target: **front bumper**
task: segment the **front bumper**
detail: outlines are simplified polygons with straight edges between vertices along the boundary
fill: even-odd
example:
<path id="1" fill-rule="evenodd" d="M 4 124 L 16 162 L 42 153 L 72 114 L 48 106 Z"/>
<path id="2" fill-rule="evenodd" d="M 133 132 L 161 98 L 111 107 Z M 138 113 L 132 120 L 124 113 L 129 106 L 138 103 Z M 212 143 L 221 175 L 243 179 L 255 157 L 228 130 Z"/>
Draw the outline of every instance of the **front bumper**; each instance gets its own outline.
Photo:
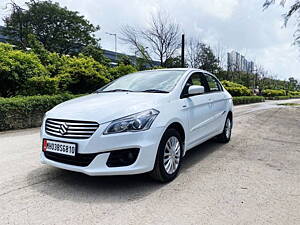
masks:
<path id="1" fill-rule="evenodd" d="M 101 125 L 95 133 L 88 139 L 81 140 L 77 139 L 70 139 L 58 137 L 54 137 L 45 133 L 44 124 L 41 129 L 41 138 L 54 140 L 77 143 L 78 145 L 78 153 L 83 154 L 93 154 L 97 153 L 96 157 L 91 162 L 88 166 L 77 166 L 59 162 L 48 159 L 42 151 L 40 157 L 42 163 L 63 169 L 79 172 L 92 176 L 105 175 L 124 175 L 145 173 L 153 170 L 158 146 L 164 131 L 164 127 L 152 127 L 148 130 L 139 132 L 129 132 L 116 134 L 102 135 L 107 125 Z M 128 166 L 112 167 L 107 167 L 107 161 L 111 152 L 126 149 L 131 149 L 134 148 L 139 148 L 139 153 L 134 163 Z"/>

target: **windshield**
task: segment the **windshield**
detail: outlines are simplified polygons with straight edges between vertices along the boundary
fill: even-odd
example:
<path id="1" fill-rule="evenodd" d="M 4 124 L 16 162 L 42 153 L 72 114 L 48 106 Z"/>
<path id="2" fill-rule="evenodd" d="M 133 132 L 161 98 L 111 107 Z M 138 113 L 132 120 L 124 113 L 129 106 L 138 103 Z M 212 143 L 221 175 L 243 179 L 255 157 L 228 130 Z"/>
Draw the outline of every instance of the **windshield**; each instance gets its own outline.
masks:
<path id="1" fill-rule="evenodd" d="M 144 71 L 126 75 L 114 81 L 100 89 L 96 92 L 106 92 L 121 91 L 144 92 L 153 92 L 168 93 L 174 88 L 178 81 L 181 77 L 186 71 L 182 70 L 155 70 L 151 71 Z"/>

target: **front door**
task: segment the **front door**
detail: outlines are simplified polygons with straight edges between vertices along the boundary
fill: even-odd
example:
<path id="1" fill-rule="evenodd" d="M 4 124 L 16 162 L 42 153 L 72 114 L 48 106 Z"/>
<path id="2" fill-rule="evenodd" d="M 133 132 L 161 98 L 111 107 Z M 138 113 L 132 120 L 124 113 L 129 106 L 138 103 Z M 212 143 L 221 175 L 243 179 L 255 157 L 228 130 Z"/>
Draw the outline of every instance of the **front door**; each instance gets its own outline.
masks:
<path id="1" fill-rule="evenodd" d="M 200 140 L 204 138 L 209 135 L 212 131 L 211 121 L 212 113 L 212 105 L 208 98 L 209 88 L 205 79 L 204 75 L 198 72 L 191 75 L 186 83 L 184 88 L 187 93 L 187 91 L 189 86 L 194 85 L 200 85 L 205 87 L 205 93 L 199 95 L 191 96 L 185 98 L 185 103 L 188 120 L 189 128 L 189 133 L 187 143 L 187 147 L 192 147 L 198 144 Z"/>

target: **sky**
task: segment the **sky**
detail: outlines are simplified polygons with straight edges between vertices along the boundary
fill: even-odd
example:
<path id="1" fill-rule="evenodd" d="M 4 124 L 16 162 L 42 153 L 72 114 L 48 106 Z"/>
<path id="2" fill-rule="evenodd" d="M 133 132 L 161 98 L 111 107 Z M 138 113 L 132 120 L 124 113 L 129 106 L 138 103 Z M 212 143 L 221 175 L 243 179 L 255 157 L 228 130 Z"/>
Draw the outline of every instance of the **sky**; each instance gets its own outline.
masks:
<path id="1" fill-rule="evenodd" d="M 300 80 L 300 48 L 293 45 L 293 35 L 295 30 L 296 24 L 295 20 L 291 20 L 286 28 L 283 24 L 282 14 L 287 10 L 276 4 L 263 12 L 262 5 L 265 0 L 157 0 L 55 0 L 62 6 L 66 6 L 68 9 L 77 11 L 83 15 L 95 25 L 100 25 L 101 29 L 96 35 L 101 38 L 100 44 L 105 49 L 114 50 L 114 37 L 105 33 L 115 33 L 120 37 L 120 30 L 123 25 L 130 25 L 140 27 L 146 27 L 149 23 L 152 14 L 160 11 L 168 14 L 171 19 L 180 25 L 182 33 L 185 33 L 187 39 L 194 37 L 209 45 L 214 49 L 221 45 L 223 51 L 229 51 L 234 50 L 240 52 L 249 60 L 253 60 L 256 64 L 261 65 L 271 74 L 280 79 L 287 79 L 292 76 Z M 127 44 L 118 39 L 118 51 L 129 54 L 134 54 Z M 4 8 L 8 0 L 0 0 L 0 16 L 2 17 L 8 13 Z M 24 0 L 15 0 L 16 3 L 24 6 Z M 0 24 L 4 25 L 1 20 Z"/>

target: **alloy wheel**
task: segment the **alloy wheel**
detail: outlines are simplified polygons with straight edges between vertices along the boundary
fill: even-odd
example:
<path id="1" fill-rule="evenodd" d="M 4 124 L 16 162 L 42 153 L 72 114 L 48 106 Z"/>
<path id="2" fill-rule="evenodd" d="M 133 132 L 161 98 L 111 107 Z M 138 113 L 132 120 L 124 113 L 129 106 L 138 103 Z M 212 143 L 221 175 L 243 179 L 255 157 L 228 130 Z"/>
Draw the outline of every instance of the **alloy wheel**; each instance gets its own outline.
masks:
<path id="1" fill-rule="evenodd" d="M 164 151 L 164 157 L 163 162 L 165 170 L 168 174 L 173 174 L 177 169 L 179 165 L 181 153 L 181 146 L 179 141 L 177 137 L 173 136 L 171 137 L 170 137 L 166 143 Z"/>
<path id="2" fill-rule="evenodd" d="M 228 118 L 225 125 L 225 134 L 227 139 L 229 139 L 231 135 L 231 120 Z"/>

